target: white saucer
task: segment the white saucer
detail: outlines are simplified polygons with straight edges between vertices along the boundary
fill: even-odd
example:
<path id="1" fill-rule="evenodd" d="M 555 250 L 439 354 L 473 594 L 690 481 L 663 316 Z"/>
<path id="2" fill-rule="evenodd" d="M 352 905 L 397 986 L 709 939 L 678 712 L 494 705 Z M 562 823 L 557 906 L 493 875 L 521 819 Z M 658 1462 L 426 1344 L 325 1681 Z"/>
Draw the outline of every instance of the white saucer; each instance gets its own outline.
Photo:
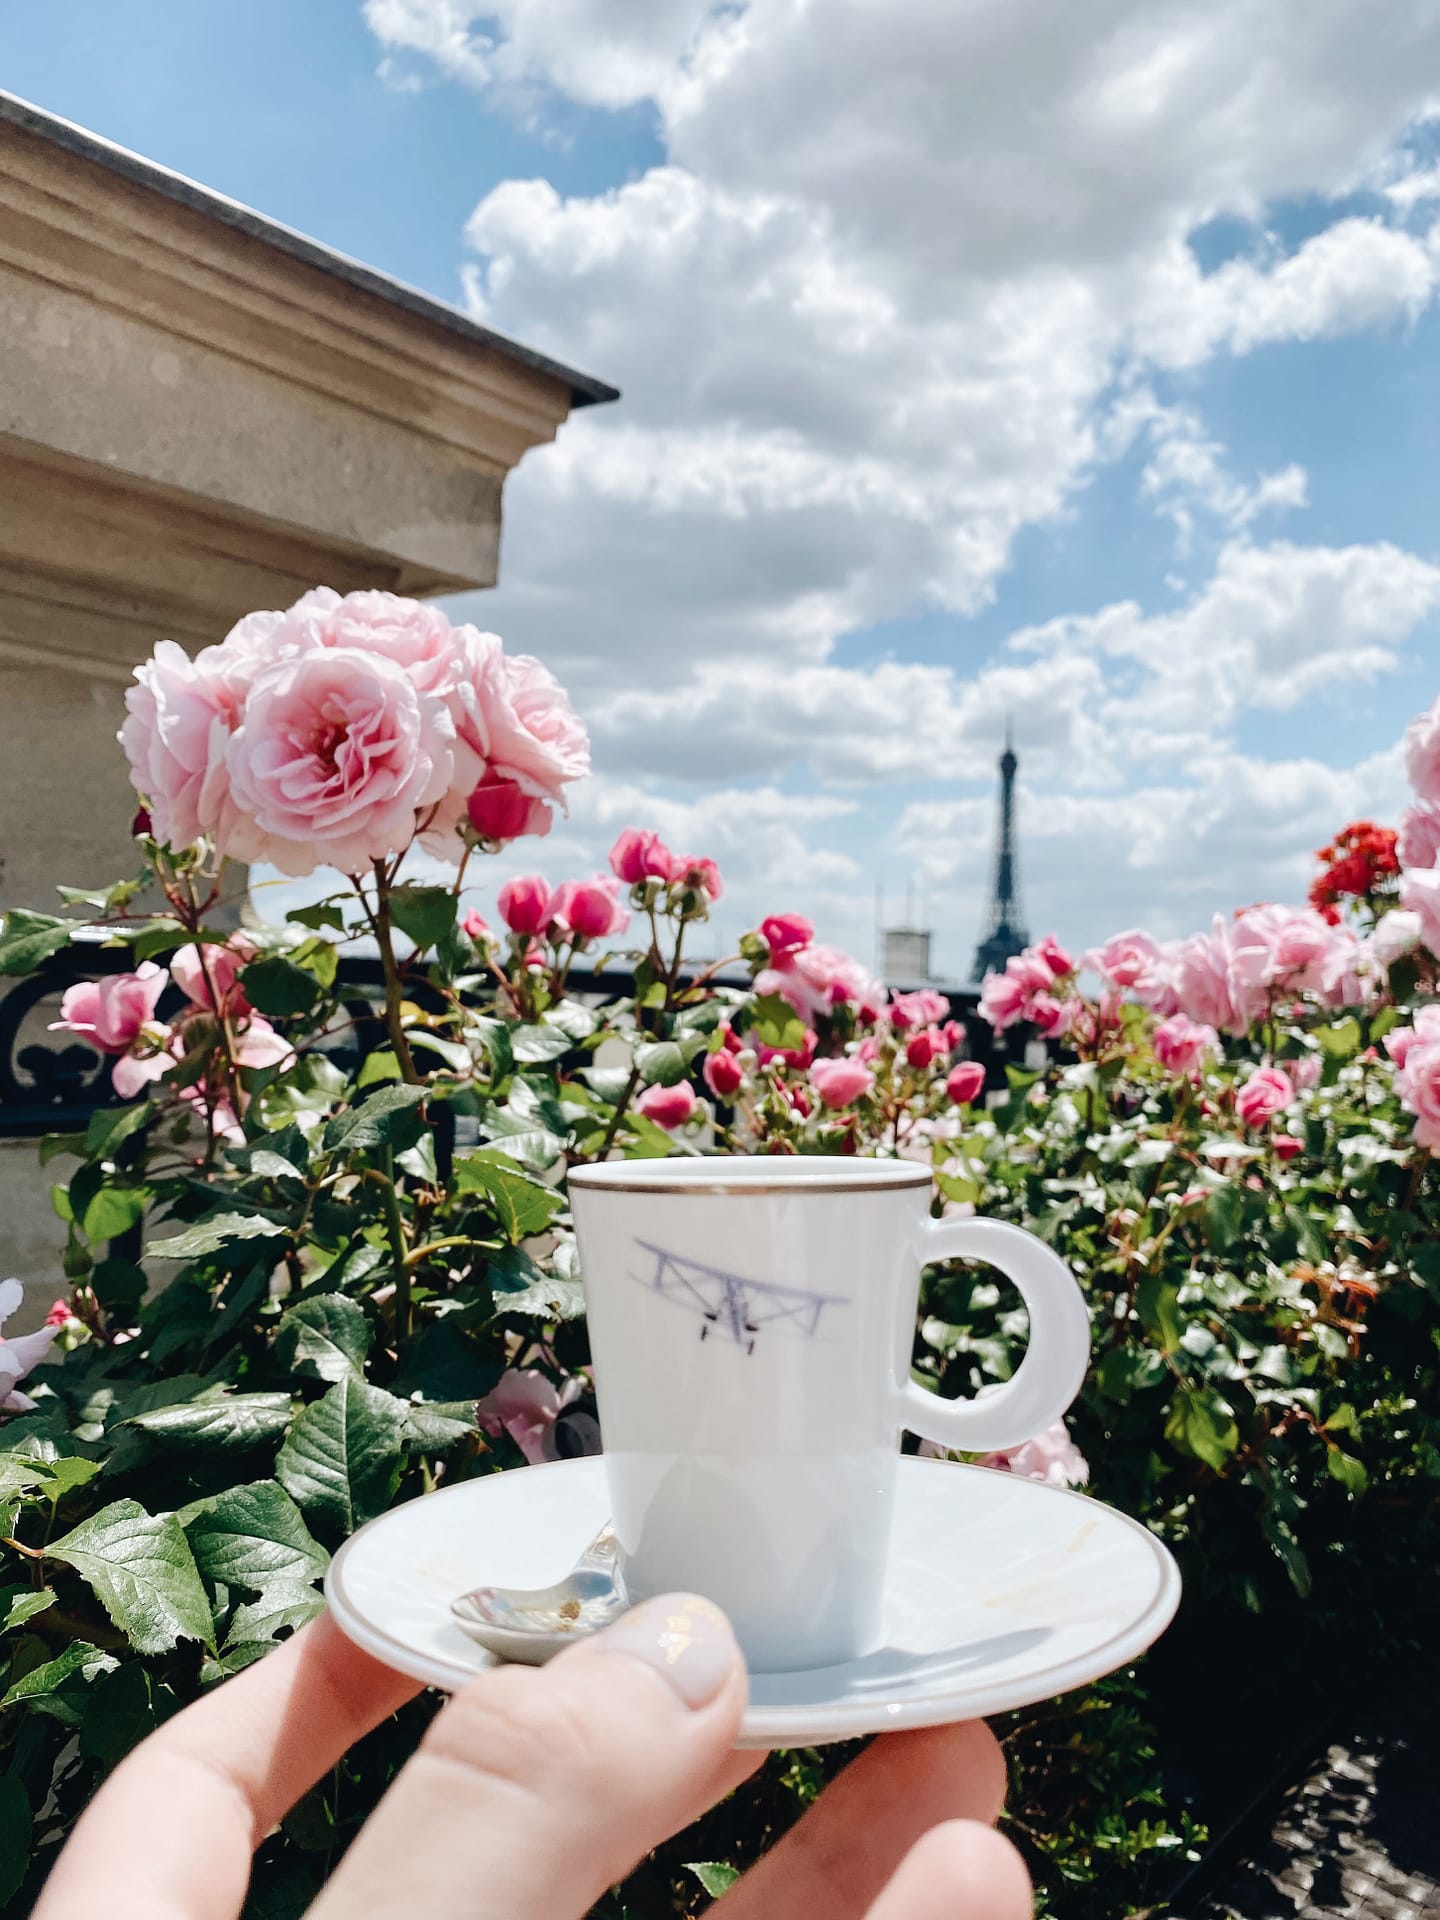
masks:
<path id="1" fill-rule="evenodd" d="M 1089 1497 L 1056 1490 L 1003 1472 L 907 1456 L 901 1461 L 886 1601 L 887 1645 L 854 1662 L 818 1670 L 754 1675 L 740 1746 L 805 1747 L 882 1731 L 949 1723 L 1031 1704 L 1089 1682 L 1134 1660 L 1169 1624 L 1181 1595 L 1178 1569 L 1166 1548 L 1140 1524 Z M 589 1458 L 492 1474 L 398 1507 L 362 1528 L 335 1554 L 325 1589 L 335 1621 L 352 1640 L 393 1668 L 444 1690 L 454 1690 L 496 1662 L 455 1622 L 450 1601 L 482 1583 L 539 1588 L 565 1575 L 609 1515 L 603 1461 Z"/>

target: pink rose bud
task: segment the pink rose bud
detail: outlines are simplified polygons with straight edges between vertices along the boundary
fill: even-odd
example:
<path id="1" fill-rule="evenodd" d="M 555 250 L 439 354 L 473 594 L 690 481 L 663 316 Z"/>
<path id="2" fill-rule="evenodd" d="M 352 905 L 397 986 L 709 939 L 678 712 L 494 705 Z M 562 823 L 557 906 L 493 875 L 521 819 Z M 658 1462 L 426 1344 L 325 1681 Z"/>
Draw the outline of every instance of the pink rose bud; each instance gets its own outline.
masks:
<path id="1" fill-rule="evenodd" d="M 909 1065 L 918 1072 L 928 1070 L 935 1062 L 948 1056 L 952 1048 L 942 1033 L 933 1028 L 926 1028 L 911 1036 L 906 1047 L 906 1058 Z"/>
<path id="2" fill-rule="evenodd" d="M 1287 1162 L 1296 1157 L 1303 1149 L 1303 1141 L 1291 1134 L 1278 1134 L 1273 1141 L 1274 1150 L 1281 1160 Z"/>
<path id="3" fill-rule="evenodd" d="M 477 909 L 470 909 L 460 922 L 460 931 L 476 945 L 485 945 L 491 933 L 488 924 Z"/>
<path id="4" fill-rule="evenodd" d="M 1213 1054 L 1219 1050 L 1219 1037 L 1213 1027 L 1195 1022 L 1183 1013 L 1177 1013 L 1157 1027 L 1152 1037 L 1152 1046 L 1159 1064 L 1171 1073 L 1190 1074 L 1200 1066 L 1207 1054 Z"/>
<path id="5" fill-rule="evenodd" d="M 958 1105 L 970 1104 L 980 1096 L 983 1091 L 985 1082 L 985 1071 L 982 1065 L 975 1061 L 962 1061 L 953 1068 L 946 1081 L 947 1092 L 951 1101 Z"/>
<path id="6" fill-rule="evenodd" d="M 497 897 L 498 910 L 507 927 L 514 933 L 531 936 L 539 935 L 548 927 L 551 918 L 552 896 L 546 880 L 538 876 L 522 876 L 511 879 L 502 886 Z"/>
<path id="7" fill-rule="evenodd" d="M 738 1053 L 743 1050 L 744 1043 L 740 1036 L 729 1024 L 720 1026 L 719 1031 L 724 1049 L 731 1053 Z"/>
<path id="8" fill-rule="evenodd" d="M 549 833 L 552 822 L 552 808 L 547 802 L 528 793 L 515 781 L 491 769 L 471 792 L 466 803 L 467 816 L 476 833 L 490 841 L 505 842 L 524 836 L 543 836 Z"/>
<path id="9" fill-rule="evenodd" d="M 800 914 L 779 914 L 767 916 L 761 923 L 758 932 L 769 948 L 772 959 L 778 955 L 791 953 L 812 944 L 814 932 L 812 921 Z"/>
<path id="10" fill-rule="evenodd" d="M 808 1117 L 812 1111 L 812 1104 L 804 1087 L 798 1084 L 787 1084 L 780 1089 L 792 1110 L 804 1118 Z"/>
<path id="11" fill-rule="evenodd" d="M 44 1324 L 47 1327 L 63 1327 L 76 1316 L 69 1300 L 64 1298 L 56 1298 L 47 1313 Z"/>
<path id="12" fill-rule="evenodd" d="M 598 876 L 592 881 L 567 881 L 557 890 L 551 902 L 551 917 L 555 925 L 578 939 L 596 939 L 621 934 L 629 924 L 629 914 L 617 902 L 618 881 L 609 876 Z"/>
<path id="13" fill-rule="evenodd" d="M 1269 1067 L 1257 1069 L 1239 1090 L 1236 1099 L 1236 1111 L 1243 1124 L 1252 1128 L 1266 1125 L 1278 1114 L 1294 1103 L 1295 1089 L 1289 1077 L 1281 1068 Z"/>
<path id="14" fill-rule="evenodd" d="M 707 1054 L 702 1069 L 703 1077 L 708 1088 L 717 1099 L 730 1101 L 743 1083 L 744 1074 L 734 1054 L 723 1049 Z"/>
<path id="15" fill-rule="evenodd" d="M 655 1085 L 647 1088 L 640 1094 L 635 1103 L 637 1110 L 657 1126 L 672 1131 L 684 1125 L 695 1111 L 697 1105 L 696 1094 L 687 1081 L 673 1086 Z"/>
<path id="16" fill-rule="evenodd" d="M 874 1088 L 874 1076 L 868 1067 L 853 1058 L 819 1059 L 810 1070 L 811 1085 L 827 1108 L 839 1109 L 850 1105 Z"/>
<path id="17" fill-rule="evenodd" d="M 723 895 L 723 886 L 716 862 L 705 856 L 682 855 L 676 857 L 672 882 L 692 891 L 702 892 L 713 902 Z"/>
<path id="18" fill-rule="evenodd" d="M 1031 950 L 1048 968 L 1053 976 L 1058 978 L 1073 971 L 1075 966 L 1073 958 L 1058 942 L 1054 934 L 1048 934 Z"/>
<path id="19" fill-rule="evenodd" d="M 669 882 L 675 871 L 675 858 L 656 832 L 627 829 L 619 835 L 612 848 L 609 857 L 612 871 L 624 884 L 635 886 L 650 878 Z"/>

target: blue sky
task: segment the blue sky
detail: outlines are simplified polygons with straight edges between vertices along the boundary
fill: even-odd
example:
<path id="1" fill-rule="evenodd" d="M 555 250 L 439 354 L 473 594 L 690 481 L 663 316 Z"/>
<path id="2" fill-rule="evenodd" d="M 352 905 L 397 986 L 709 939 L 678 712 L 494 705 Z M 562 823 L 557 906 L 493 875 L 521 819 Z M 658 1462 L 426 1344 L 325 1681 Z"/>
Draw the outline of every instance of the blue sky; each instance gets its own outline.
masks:
<path id="1" fill-rule="evenodd" d="M 510 482 L 501 587 L 462 610 L 554 664 L 593 726 L 597 774 L 562 829 L 500 864 L 588 872 L 620 825 L 653 822 L 727 871 L 722 938 L 775 907 L 808 909 L 826 936 L 871 956 L 875 889 L 918 892 L 945 973 L 964 975 L 983 911 L 996 755 L 1008 713 L 1022 754 L 1022 885 L 1031 926 L 1085 943 L 1128 923 L 1179 933 L 1240 902 L 1302 893 L 1309 851 L 1356 811 L 1393 819 L 1404 799 L 1396 743 L 1406 719 L 1440 692 L 1440 561 L 1434 471 L 1440 408 L 1440 21 L 1425 0 L 1393 0 L 1382 20 L 1341 0 L 1271 0 L 1260 23 L 1245 0 L 1105 0 L 1057 19 L 1044 0 L 725 0 L 304 0 L 3 0 L 0 83 L 622 385 L 623 402 L 577 419 Z"/>

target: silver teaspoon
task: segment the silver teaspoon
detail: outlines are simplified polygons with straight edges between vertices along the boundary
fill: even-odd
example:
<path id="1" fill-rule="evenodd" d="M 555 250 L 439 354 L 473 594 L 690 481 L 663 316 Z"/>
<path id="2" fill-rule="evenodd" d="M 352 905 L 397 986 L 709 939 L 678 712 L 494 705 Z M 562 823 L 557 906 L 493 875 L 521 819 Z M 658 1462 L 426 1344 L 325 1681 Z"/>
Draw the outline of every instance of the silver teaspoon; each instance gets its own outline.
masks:
<path id="1" fill-rule="evenodd" d="M 573 1640 L 600 1630 L 630 1607 L 619 1564 L 618 1543 L 609 1522 L 595 1536 L 567 1575 L 550 1586 L 535 1589 L 483 1586 L 457 1597 L 450 1608 L 462 1630 L 486 1649 L 508 1661 L 540 1666 Z"/>

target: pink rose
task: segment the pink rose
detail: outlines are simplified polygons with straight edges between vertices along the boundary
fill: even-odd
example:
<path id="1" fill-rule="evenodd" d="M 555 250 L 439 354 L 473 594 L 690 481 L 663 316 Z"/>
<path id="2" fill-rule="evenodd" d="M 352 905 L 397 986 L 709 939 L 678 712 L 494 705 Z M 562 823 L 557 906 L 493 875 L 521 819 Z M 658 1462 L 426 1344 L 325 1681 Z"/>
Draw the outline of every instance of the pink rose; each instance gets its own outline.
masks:
<path id="1" fill-rule="evenodd" d="M 224 676 L 213 671 L 217 648 L 207 648 L 194 663 L 174 641 L 160 641 L 148 662 L 135 669 L 136 686 L 126 692 L 127 717 L 118 736 L 129 762 L 132 784 L 148 803 L 147 828 L 159 842 L 186 847 L 217 826 L 228 792 L 224 750 L 238 713 L 228 698 Z"/>
<path id="2" fill-rule="evenodd" d="M 550 924 L 553 908 L 553 896 L 545 880 L 538 875 L 513 877 L 500 888 L 497 898 L 497 907 L 501 917 L 512 932 L 523 936 L 536 936 L 542 934 Z"/>
<path id="3" fill-rule="evenodd" d="M 1152 1044 L 1157 1060 L 1168 1072 L 1188 1076 L 1200 1067 L 1206 1055 L 1219 1052 L 1219 1036 L 1213 1027 L 1198 1023 L 1182 1013 L 1176 1013 L 1157 1027 L 1152 1037 Z"/>
<path id="4" fill-rule="evenodd" d="M 1385 1045 L 1397 1065 L 1396 1086 L 1404 1107 L 1416 1116 L 1414 1140 L 1432 1151 L 1440 1150 L 1440 1005 L 1430 1005 L 1417 1010 L 1412 1027 L 1392 1029 L 1385 1037 Z"/>
<path id="5" fill-rule="evenodd" d="M 538 1464 L 550 1457 L 547 1444 L 558 1416 L 581 1392 L 580 1382 L 571 1378 L 558 1390 L 548 1377 L 536 1369 L 507 1369 L 494 1388 L 477 1402 L 476 1412 L 483 1429 L 494 1438 L 504 1430 L 516 1444 L 529 1464 Z"/>
<path id="6" fill-rule="evenodd" d="M 342 597 L 323 586 L 305 594 L 290 610 L 286 620 L 307 626 L 315 642 L 324 647 L 358 650 L 380 656 L 400 669 L 420 692 L 447 700 L 457 676 L 459 653 L 455 628 L 439 607 L 379 590 L 358 590 Z"/>
<path id="7" fill-rule="evenodd" d="M 1400 898 L 1403 908 L 1418 915 L 1423 943 L 1433 954 L 1440 955 L 1440 866 L 1424 869 L 1410 869 L 1401 876 Z"/>
<path id="8" fill-rule="evenodd" d="M 617 838 L 609 855 L 612 871 L 625 885 L 636 886 L 649 879 L 657 879 L 668 883 L 675 871 L 675 857 L 657 833 L 632 828 L 624 830 Z"/>
<path id="9" fill-rule="evenodd" d="M 1217 914 L 1210 935 L 1197 934 L 1181 942 L 1175 956 L 1175 984 L 1181 1010 L 1195 1022 L 1223 1030 L 1243 1029 L 1250 1021 L 1240 1018 L 1232 996 L 1230 935 L 1228 925 Z"/>
<path id="10" fill-rule="evenodd" d="M 1423 925 L 1420 913 L 1402 908 L 1394 908 L 1382 915 L 1364 945 L 1365 955 L 1371 964 L 1385 972 L 1399 959 L 1419 946 L 1423 932 Z"/>
<path id="11" fill-rule="evenodd" d="M 1113 936 L 1102 948 L 1086 956 L 1087 963 L 1117 989 L 1131 992 L 1140 1004 L 1168 1011 L 1174 1011 L 1176 958 L 1173 949 L 1164 947 L 1145 931 L 1134 929 Z"/>
<path id="12" fill-rule="evenodd" d="M 206 943 L 203 950 L 193 944 L 179 949 L 171 957 L 170 970 L 175 982 L 194 1006 L 214 1011 L 216 993 L 225 1009 L 244 1014 L 250 1007 L 237 978 L 239 969 L 254 959 L 258 950 L 245 935 L 235 935 L 224 945 Z"/>
<path id="13" fill-rule="evenodd" d="M 810 1071 L 811 1086 L 827 1108 L 837 1109 L 851 1105 L 874 1088 L 874 1076 L 870 1069 L 859 1061 L 849 1058 L 816 1060 Z"/>
<path id="14" fill-rule="evenodd" d="M 1433 706 L 1410 724 L 1405 736 L 1405 754 L 1407 774 L 1411 785 L 1421 802 L 1440 803 L 1440 698 Z"/>
<path id="15" fill-rule="evenodd" d="M 952 1102 L 958 1105 L 968 1105 L 981 1096 L 985 1083 L 985 1069 L 979 1062 L 966 1060 L 959 1063 L 951 1070 L 946 1082 L 947 1093 Z"/>
<path id="16" fill-rule="evenodd" d="M 1402 868 L 1431 868 L 1440 862 L 1440 799 L 1414 803 L 1402 816 L 1396 849 Z"/>
<path id="17" fill-rule="evenodd" d="M 733 1053 L 723 1048 L 706 1055 L 702 1069 L 702 1074 L 708 1088 L 716 1098 L 725 1101 L 731 1100 L 743 1083 L 744 1074 Z"/>
<path id="18" fill-rule="evenodd" d="M 18 1383 L 47 1358 L 51 1347 L 60 1330 L 60 1324 L 48 1318 L 46 1324 L 33 1333 L 11 1339 L 0 1338 L 0 1411 L 18 1413 L 33 1410 L 35 1403 L 29 1396 L 18 1390 Z M 0 1283 L 0 1327 L 23 1303 L 24 1289 L 21 1281 L 11 1278 Z"/>
<path id="19" fill-rule="evenodd" d="M 1287 1073 L 1278 1067 L 1258 1068 L 1240 1088 L 1236 1096 L 1236 1111 L 1244 1126 L 1256 1128 L 1266 1125 L 1277 1115 L 1292 1105 L 1295 1099 L 1295 1089 Z"/>
<path id="20" fill-rule="evenodd" d="M 1054 977 L 1059 978 L 1075 970 L 1075 963 L 1072 957 L 1060 944 L 1053 933 L 1047 935 L 1029 950 L 1047 966 Z"/>
<path id="21" fill-rule="evenodd" d="M 466 816 L 477 835 L 488 841 L 504 843 L 523 836 L 543 837 L 551 831 L 553 811 L 547 802 L 528 793 L 518 782 L 491 769 L 468 795 L 465 806 Z"/>
<path id="22" fill-rule="evenodd" d="M 763 1065 L 778 1060 L 790 1067 L 799 1070 L 807 1068 L 815 1056 L 819 1043 L 818 1035 L 814 1029 L 808 1027 L 804 1030 L 801 1047 L 795 1048 L 778 1048 L 757 1043 L 756 1049 L 758 1060 Z"/>
<path id="23" fill-rule="evenodd" d="M 291 1044 L 259 1015 L 251 1013 L 245 1023 L 236 1033 L 233 1042 L 233 1056 L 237 1065 L 256 1069 L 290 1065 L 295 1058 Z"/>
<path id="24" fill-rule="evenodd" d="M 693 892 L 703 893 L 712 903 L 723 895 L 723 885 L 716 862 L 706 856 L 677 855 L 674 859 L 672 884 Z"/>
<path id="25" fill-rule="evenodd" d="M 952 1044 L 943 1033 L 934 1028 L 925 1028 L 911 1036 L 905 1048 L 907 1064 L 916 1071 L 926 1071 L 938 1061 L 948 1057 L 952 1049 Z"/>
<path id="26" fill-rule="evenodd" d="M 814 930 L 812 922 L 802 914 L 768 915 L 761 923 L 758 930 L 760 938 L 765 942 L 772 956 L 792 953 L 813 943 Z"/>
<path id="27" fill-rule="evenodd" d="M 1088 1463 L 1073 1442 L 1062 1419 L 1019 1446 L 984 1455 L 976 1464 L 1033 1479 L 1057 1488 L 1083 1484 L 1089 1479 Z"/>
<path id="28" fill-rule="evenodd" d="M 618 881 L 609 876 L 597 876 L 591 881 L 568 880 L 559 887 L 550 903 L 550 917 L 556 926 L 582 940 L 604 938 L 623 933 L 628 926 L 630 915 L 617 903 Z"/>
<path id="29" fill-rule="evenodd" d="M 478 910 L 472 909 L 465 914 L 460 923 L 460 931 L 477 946 L 484 946 L 490 943 L 491 931 L 488 924 Z"/>
<path id="30" fill-rule="evenodd" d="M 67 989 L 61 1000 L 60 1019 L 50 1024 L 50 1029 L 71 1032 L 104 1054 L 122 1055 L 135 1045 L 154 1018 L 155 1008 L 170 978 L 166 970 L 146 960 L 135 972 L 108 976 L 96 982 L 81 982 Z"/>
<path id="31" fill-rule="evenodd" d="M 1012 973 L 1007 965 L 1006 971 L 989 973 L 982 982 L 979 997 L 979 1011 L 997 1032 L 1006 1030 L 1024 1017 L 1031 989 L 1020 974 Z"/>
<path id="32" fill-rule="evenodd" d="M 687 1081 L 671 1086 L 652 1085 L 640 1094 L 635 1103 L 637 1110 L 656 1125 L 668 1131 L 673 1131 L 683 1126 L 697 1109 L 696 1094 Z"/>
<path id="33" fill-rule="evenodd" d="M 1026 1011 L 1026 1017 L 1043 1037 L 1051 1038 L 1060 1036 L 1068 1030 L 1073 1017 L 1074 1003 L 1069 1001 L 1060 1001 L 1050 994 L 1040 993 L 1031 996 Z"/>
<path id="34" fill-rule="evenodd" d="M 304 653 L 263 669 L 250 689 L 240 724 L 226 747 L 232 797 L 244 825 L 219 838 L 220 850 L 252 861 L 264 858 L 292 876 L 306 875 L 322 863 L 352 874 L 408 848 L 415 836 L 417 814 L 442 800 L 453 774 L 453 727 L 443 705 L 419 693 L 403 671 L 382 656 L 340 647 Z"/>
<path id="35" fill-rule="evenodd" d="M 811 1019 L 841 1004 L 864 1005 L 877 995 L 876 985 L 852 956 L 830 946 L 814 945 L 773 956 L 774 964 L 756 977 L 755 990 L 760 996 L 779 995 L 787 999 L 805 1019 Z"/>
<path id="36" fill-rule="evenodd" d="M 1328 924 L 1316 910 L 1261 905 L 1244 911 L 1235 921 L 1231 945 L 1232 996 L 1239 1011 L 1247 1012 L 1249 1025 L 1264 1012 L 1276 992 L 1311 992 L 1329 1004 L 1343 1004 L 1359 995 L 1353 980 L 1359 957 L 1357 941 L 1348 930 Z"/>
<path id="37" fill-rule="evenodd" d="M 887 1011 L 890 1024 L 898 1032 L 905 1032 L 914 1027 L 932 1025 L 942 1021 L 949 1012 L 949 1003 L 944 996 L 934 989 L 922 988 L 909 993 L 896 994 L 892 997 Z"/>
<path id="38" fill-rule="evenodd" d="M 504 657 L 505 707 L 491 714 L 491 763 L 539 796 L 560 804 L 565 785 L 590 773 L 589 736 L 556 678 L 541 662 L 527 655 Z"/>
<path id="39" fill-rule="evenodd" d="M 1292 1135 L 1282 1133 L 1274 1136 L 1272 1144 L 1278 1158 L 1283 1162 L 1288 1162 L 1298 1156 L 1303 1150 L 1304 1141 Z"/>

